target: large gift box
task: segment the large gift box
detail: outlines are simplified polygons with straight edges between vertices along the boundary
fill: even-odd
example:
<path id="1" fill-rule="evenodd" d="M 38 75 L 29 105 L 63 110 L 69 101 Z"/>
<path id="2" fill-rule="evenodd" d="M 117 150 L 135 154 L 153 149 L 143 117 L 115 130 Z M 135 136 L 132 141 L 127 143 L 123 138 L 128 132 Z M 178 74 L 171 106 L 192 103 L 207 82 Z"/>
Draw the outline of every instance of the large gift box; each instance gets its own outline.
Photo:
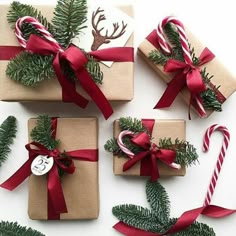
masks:
<path id="1" fill-rule="evenodd" d="M 99 211 L 99 200 L 98 177 L 98 161 L 74 160 L 75 170 L 74 174 L 66 174 L 61 178 L 61 182 L 64 195 L 68 212 L 60 214 L 60 219 L 93 219 L 98 217 Z M 98 149 L 98 124 L 96 118 L 57 118 L 57 124 L 56 139 L 60 139 L 59 151 L 63 152 L 64 150 L 68 151 L 77 150 L 91 150 Z M 29 193 L 28 214 L 31 219 L 45 220 L 48 219 L 48 212 L 47 179 L 47 175 L 41 176 L 31 175 L 29 181 Z M 35 127 L 36 119 L 30 119 L 28 124 L 29 134 L 34 127 Z M 30 138 L 28 142 L 32 142 Z"/>
<path id="2" fill-rule="evenodd" d="M 173 90 L 179 89 L 180 83 L 173 83 L 173 86 L 169 86 L 176 76 L 176 80 L 180 80 L 180 77 L 187 77 L 190 82 L 184 82 L 185 86 L 181 89 L 180 93 L 183 99 L 187 104 L 191 103 L 193 109 L 202 117 L 206 117 L 210 115 L 213 110 L 221 111 L 221 105 L 236 89 L 236 81 L 234 77 L 224 66 L 220 61 L 220 59 L 213 55 L 205 45 L 200 42 L 196 36 L 195 36 L 187 29 L 183 25 L 176 17 L 167 17 L 158 25 L 158 29 L 151 32 L 138 47 L 138 52 L 151 68 L 157 73 L 158 77 L 166 82 L 170 88 L 168 93 L 160 99 L 155 108 L 160 108 L 169 107 L 174 99 L 169 104 L 168 97 L 173 97 Z M 190 52 L 190 56 L 194 66 L 192 67 L 195 69 L 187 68 L 182 64 L 185 63 L 183 59 L 176 59 L 184 62 L 180 64 L 176 63 L 172 63 L 172 69 L 170 64 L 167 63 L 169 59 L 175 59 L 180 50 L 179 46 L 180 41 L 173 45 L 176 35 L 180 35 L 177 27 L 181 27 L 182 30 L 181 37 L 183 36 L 183 41 L 187 39 L 185 46 Z M 191 89 L 191 82 L 188 76 L 191 73 L 196 71 L 199 70 L 202 78 L 208 89 L 203 98 L 203 92 L 201 82 L 197 81 L 199 78 L 195 77 L 193 80 Z M 167 39 L 167 43 L 172 48 L 171 54 L 166 54 L 160 45 Z M 200 94 L 199 99 L 203 104 L 205 111 L 197 105 L 193 98 L 199 91 L 196 90 L 200 88 Z M 212 91 L 216 91 L 215 95 L 216 99 L 212 100 Z M 210 102 L 215 106 L 215 108 L 209 107 Z M 200 83 L 199 88 L 196 88 L 198 83 Z M 190 91 L 192 88 L 192 98 Z M 182 75 L 179 74 L 182 69 Z M 188 84 L 189 88 L 187 88 L 186 83 Z M 159 57 L 161 52 L 162 57 Z M 165 58 L 167 55 L 168 59 Z"/>
<path id="3" fill-rule="evenodd" d="M 150 140 L 152 144 L 150 147 L 147 148 L 150 150 L 143 150 L 148 152 L 152 149 L 152 145 L 157 144 L 156 149 L 161 150 L 159 146 L 161 139 L 167 141 L 165 140 L 170 140 L 174 144 L 177 140 L 183 143 L 184 147 L 182 147 L 185 152 L 186 124 L 184 120 L 161 120 L 145 119 L 141 122 L 147 123 L 147 127 L 153 126 L 151 131 L 150 129 Z M 116 154 L 113 153 L 113 171 L 115 175 L 138 176 L 152 176 L 152 171 L 153 165 L 151 159 L 151 155 L 150 153 L 142 159 L 136 156 L 137 157 L 132 157 L 133 161 L 136 158 L 140 159 L 132 165 L 131 168 L 124 170 L 124 166 L 126 165 L 127 161 L 132 161 L 129 157 Z M 176 169 L 165 163 L 164 158 L 157 156 L 159 157 L 154 157 L 157 164 L 158 171 L 160 176 L 184 176 L 186 172 L 186 166 L 181 164 L 180 168 Z M 121 129 L 119 124 L 119 120 L 114 121 L 114 138 L 118 141 L 118 137 L 121 133 Z M 174 145 L 169 145 L 169 148 L 174 147 Z"/>
<path id="4" fill-rule="evenodd" d="M 33 87 L 26 87 L 19 83 L 8 78 L 5 73 L 9 61 L 5 52 L 7 50 L 5 46 L 19 46 L 19 44 L 13 30 L 7 20 L 7 16 L 9 9 L 9 5 L 1 5 L 0 26 L 1 33 L 0 44 L 0 99 L 6 101 L 62 101 L 62 89 L 57 79 L 49 79 L 45 80 Z M 100 89 L 107 99 L 113 101 L 130 101 L 133 97 L 133 63 L 131 59 L 115 62 L 108 66 L 100 62 L 100 68 L 103 75 L 103 80 L 101 85 L 98 85 Z M 115 44 L 111 44 L 113 43 L 112 33 L 115 39 L 125 37 L 125 43 L 123 42 L 121 47 L 127 47 L 131 48 L 133 45 L 133 34 L 129 28 L 128 36 L 126 35 L 129 25 L 126 26 L 122 21 L 122 19 L 117 19 L 117 25 L 112 18 L 111 22 L 105 23 L 111 25 L 108 32 L 111 39 L 107 40 L 105 44 L 106 48 L 119 47 Z M 53 18 L 54 6 L 38 5 L 36 7 L 49 21 Z M 96 29 L 97 33 L 103 26 L 104 20 L 99 22 L 99 19 L 111 12 L 105 11 L 99 11 L 97 15 L 94 23 L 100 29 Z M 118 8 L 124 13 L 132 17 L 132 6 L 122 6 Z M 79 93 L 89 100 L 91 99 L 81 87 L 78 82 L 76 84 L 76 88 Z M 91 19 L 89 19 L 84 24 L 90 24 L 91 28 Z M 106 28 L 100 33 L 106 35 Z M 88 37 L 92 38 L 92 28 Z M 103 50 L 103 47 L 98 48 Z M 6 91 L 12 91 L 7 93 Z M 120 91 L 126 91 L 121 93 Z M 120 35 L 116 34 L 120 33 Z"/>

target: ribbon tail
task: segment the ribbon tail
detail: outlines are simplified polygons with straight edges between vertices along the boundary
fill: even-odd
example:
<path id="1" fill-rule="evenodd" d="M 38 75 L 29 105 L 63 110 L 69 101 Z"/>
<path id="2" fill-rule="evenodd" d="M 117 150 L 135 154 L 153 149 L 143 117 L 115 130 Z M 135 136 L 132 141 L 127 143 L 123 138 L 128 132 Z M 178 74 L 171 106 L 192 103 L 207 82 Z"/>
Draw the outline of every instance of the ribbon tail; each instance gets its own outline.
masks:
<path id="1" fill-rule="evenodd" d="M 228 216 L 235 213 L 236 211 L 236 210 L 228 209 L 218 206 L 212 205 L 208 205 L 208 207 L 207 205 L 201 214 L 208 217 L 215 218 L 220 218 Z"/>
<path id="2" fill-rule="evenodd" d="M 157 163 L 157 161 L 155 155 L 152 154 L 151 157 L 152 165 L 151 178 L 151 182 L 155 182 L 160 177 L 158 168 Z"/>
<path id="3" fill-rule="evenodd" d="M 66 102 L 72 102 L 79 106 L 79 107 L 84 108 L 87 106 L 88 102 L 88 100 L 79 94 L 77 92 L 74 83 L 68 79 L 65 78 L 61 71 L 59 58 L 59 54 L 57 54 L 53 62 L 53 67 L 55 71 L 57 78 L 62 88 L 63 94 L 63 100 Z"/>
<path id="4" fill-rule="evenodd" d="M 205 206 L 198 208 L 188 211 L 184 212 L 174 225 L 163 235 L 166 235 L 176 233 L 181 231 L 185 229 L 191 225 L 198 217 L 202 212 L 204 210 Z"/>
<path id="5" fill-rule="evenodd" d="M 161 236 L 161 234 L 153 233 L 149 232 L 139 229 L 135 228 L 124 223 L 120 221 L 121 222 L 119 222 L 113 226 L 114 229 L 123 234 L 127 236 Z"/>
<path id="6" fill-rule="evenodd" d="M 184 76 L 186 75 L 178 74 L 171 80 L 162 96 L 159 100 L 157 104 L 155 105 L 154 109 L 156 109 L 170 107 L 173 102 L 180 91 L 182 90 L 186 83 Z"/>
<path id="7" fill-rule="evenodd" d="M 126 162 L 125 163 L 123 166 L 123 171 L 126 171 L 136 164 L 138 162 L 148 155 L 150 153 L 147 151 L 143 152 L 138 153 L 140 154 L 135 155 L 133 159 L 130 159 Z"/>
<path id="8" fill-rule="evenodd" d="M 13 190 L 21 184 L 25 179 L 31 175 L 31 165 L 32 161 L 33 160 L 29 159 L 19 168 L 17 172 L 16 172 L 8 179 L 3 183 L 0 186 L 1 187 L 11 191 Z"/>
<path id="9" fill-rule="evenodd" d="M 63 192 L 61 184 L 60 179 L 56 165 L 53 165 L 53 166 L 48 175 L 48 206 L 53 207 L 50 209 L 49 207 L 48 211 L 49 213 L 51 212 L 55 216 L 61 213 L 67 213 L 67 208 Z M 52 215 L 48 215 L 48 218 L 51 219 Z"/>
<path id="10" fill-rule="evenodd" d="M 107 119 L 112 115 L 113 111 L 113 110 L 109 102 L 106 98 L 102 92 L 92 79 L 89 74 L 85 68 L 83 68 L 78 72 L 76 72 L 76 76 L 78 80 L 83 88 L 96 104 L 103 114 L 105 118 L 106 119 Z"/>

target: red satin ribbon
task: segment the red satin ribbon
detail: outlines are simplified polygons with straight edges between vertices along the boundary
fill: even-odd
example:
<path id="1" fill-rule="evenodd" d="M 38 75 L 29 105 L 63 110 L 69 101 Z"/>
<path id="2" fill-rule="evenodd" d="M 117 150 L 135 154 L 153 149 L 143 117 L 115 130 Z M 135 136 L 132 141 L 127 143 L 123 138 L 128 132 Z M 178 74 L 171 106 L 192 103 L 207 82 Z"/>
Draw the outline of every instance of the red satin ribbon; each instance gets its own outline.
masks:
<path id="1" fill-rule="evenodd" d="M 96 104 L 103 114 L 106 120 L 111 116 L 113 112 L 112 108 L 110 104 L 102 92 L 93 80 L 87 71 L 85 67 L 88 61 L 87 57 L 84 54 L 79 48 L 72 45 L 64 51 L 61 50 L 49 41 L 45 39 L 32 34 L 29 39 L 27 43 L 27 50 L 37 54 L 44 55 L 54 55 L 53 67 L 55 71 L 58 80 L 62 88 L 62 97 L 64 102 L 72 102 L 81 107 L 84 108 L 88 105 L 88 100 L 82 96 L 76 91 L 76 87 L 74 82 L 65 77 L 62 70 L 61 63 L 66 61 L 70 66 L 73 70 L 75 74 L 77 79 L 83 88 Z M 103 61 L 126 62 L 134 62 L 134 52 L 133 48 L 129 47 L 115 47 L 117 48 L 112 48 L 100 50 L 88 53 L 98 60 Z M 4 50 L 3 59 L 10 59 L 19 52 L 17 47 L 2 47 L 2 50 Z"/>
<path id="2" fill-rule="evenodd" d="M 131 159 L 128 160 L 123 166 L 123 171 L 126 171 L 132 167 L 138 162 L 141 161 L 141 165 L 140 174 L 142 176 L 151 176 L 151 181 L 155 181 L 159 178 L 159 174 L 157 162 L 157 159 L 168 165 L 174 162 L 176 158 L 176 152 L 172 150 L 163 149 L 159 149 L 156 144 L 152 143 L 151 142 L 150 137 L 146 132 L 142 132 L 137 135 L 131 139 L 132 142 L 138 146 L 139 146 L 144 150 L 137 154 Z M 155 120 L 151 119 L 145 119 L 147 120 L 142 120 L 143 125 L 147 128 L 151 136 L 152 130 L 155 123 Z"/>
<path id="3" fill-rule="evenodd" d="M 11 60 L 13 58 L 19 53 L 25 50 L 21 47 L 15 46 L 0 46 L 0 60 Z"/>
<path id="4" fill-rule="evenodd" d="M 194 102 L 195 98 L 201 101 L 200 93 L 206 90 L 206 88 L 201 76 L 199 67 L 210 61 L 214 58 L 214 54 L 206 47 L 201 54 L 199 58 L 199 62 L 198 67 L 191 66 L 187 64 L 180 61 L 169 59 L 164 67 L 164 72 L 173 72 L 177 73 L 168 85 L 164 93 L 154 108 L 160 108 L 169 107 L 173 102 L 176 97 L 181 90 L 187 85 L 191 95 L 190 102 L 198 111 L 201 114 L 195 101 Z M 159 49 L 157 37 L 155 29 L 148 35 L 146 39 L 155 47 Z M 222 95 L 218 89 L 217 92 L 217 99 L 222 103 L 227 99 Z M 215 88 L 213 84 L 209 83 L 210 87 L 213 89 Z"/>
<path id="5" fill-rule="evenodd" d="M 29 159 L 8 179 L 4 183 L 0 185 L 0 187 L 10 190 L 13 190 L 19 185 L 28 177 L 31 175 L 31 165 L 34 159 L 39 155 L 46 155 L 54 158 L 54 163 L 52 168 L 49 172 L 47 181 L 48 197 L 48 219 L 51 220 L 60 219 L 60 214 L 67 212 L 66 202 L 65 201 L 60 179 L 58 172 L 58 168 L 60 168 L 64 171 L 69 174 L 73 174 L 75 167 L 72 159 L 85 161 L 98 162 L 98 149 L 91 149 L 77 150 L 64 153 L 71 158 L 71 159 L 61 157 L 61 153 L 57 150 L 49 150 L 44 146 L 39 143 L 35 142 L 30 143 L 25 146 L 29 153 Z M 57 123 L 57 119 L 53 117 L 52 122 L 52 137 L 55 138 L 56 134 Z M 36 149 L 32 147 L 33 145 Z"/>

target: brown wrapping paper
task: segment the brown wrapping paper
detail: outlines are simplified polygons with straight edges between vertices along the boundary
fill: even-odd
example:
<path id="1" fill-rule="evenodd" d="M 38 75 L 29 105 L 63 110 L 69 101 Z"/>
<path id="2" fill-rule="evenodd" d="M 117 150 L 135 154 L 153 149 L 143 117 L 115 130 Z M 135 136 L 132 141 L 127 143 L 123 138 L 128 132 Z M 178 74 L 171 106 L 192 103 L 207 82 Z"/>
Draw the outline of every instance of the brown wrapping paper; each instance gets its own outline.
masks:
<path id="1" fill-rule="evenodd" d="M 236 81 L 233 75 L 221 64 L 220 60 L 216 57 L 212 61 L 202 66 L 202 67 L 206 67 L 207 71 L 210 75 L 214 75 L 211 81 L 216 87 L 220 86 L 219 91 L 223 94 L 226 99 L 236 90 Z M 142 57 L 154 70 L 158 75 L 161 78 L 167 83 L 170 82 L 174 75 L 173 73 L 167 73 L 163 71 L 163 66 L 157 65 L 151 61 L 148 57 L 150 52 L 157 49 L 146 39 L 138 46 L 138 52 Z M 203 50 L 206 46 L 201 43 L 187 28 L 186 33 L 189 43 L 194 47 L 196 55 L 200 55 Z M 180 93 L 184 101 L 189 105 L 190 94 L 187 88 L 182 89 L 181 93 Z M 208 110 L 207 114 L 208 116 L 213 112 Z M 158 97 L 157 100 L 158 102 Z"/>
<path id="2" fill-rule="evenodd" d="M 62 179 L 62 185 L 68 211 L 68 213 L 64 213 L 60 215 L 60 219 L 66 220 L 67 219 L 93 219 L 98 217 L 99 211 L 99 200 L 98 177 L 98 162 L 93 162 L 74 160 L 76 168 L 74 174 L 65 174 Z M 96 118 L 59 118 L 58 121 L 56 138 L 61 140 L 59 151 L 70 151 L 80 149 L 98 149 L 98 124 Z M 31 175 L 29 179 L 29 191 L 28 212 L 30 219 L 47 220 L 47 179 L 46 175 L 40 176 Z M 36 123 L 36 119 L 30 119 L 28 123 L 29 135 Z M 31 141 L 29 137 L 29 142 Z"/>
<path id="3" fill-rule="evenodd" d="M 169 138 L 169 137 L 174 141 L 177 137 L 181 140 L 185 140 L 186 138 L 186 124 L 184 120 L 156 120 L 153 129 L 152 135 L 153 139 L 152 141 L 157 144 L 159 143 L 160 138 Z M 141 176 L 140 175 L 140 162 L 136 163 L 132 168 L 124 172 L 123 171 L 123 167 L 124 163 L 129 159 L 122 157 L 114 156 L 113 159 L 113 171 L 115 175 Z M 186 168 L 182 167 L 180 170 L 176 170 L 166 165 L 159 161 L 158 162 L 158 168 L 160 176 L 184 176 L 186 172 Z M 114 137 L 117 138 L 120 132 L 119 123 L 117 119 L 114 123 Z"/>
<path id="4" fill-rule="evenodd" d="M 58 81 L 55 79 L 46 80 L 41 83 L 35 87 L 26 87 L 6 77 L 5 73 L 8 61 L 0 61 L 0 100 L 9 101 L 62 101 L 62 94 L 61 87 Z M 108 100 L 115 101 L 127 101 L 132 100 L 133 96 L 133 62 L 116 62 L 109 68 L 100 62 L 101 69 L 104 75 L 103 84 L 99 86 L 101 90 L 104 94 Z M 7 14 L 9 6 L 5 5 L 1 5 L 0 24 L 0 33 L 1 31 L 0 44 L 2 46 L 19 46 L 14 33 L 7 21 Z M 37 9 L 41 11 L 44 16 L 49 20 L 52 20 L 54 6 L 40 6 L 36 5 Z M 119 8 L 125 12 L 132 17 L 132 6 L 123 6 Z M 83 90 L 78 84 L 76 89 L 85 97 L 90 100 L 90 98 Z M 133 34 L 127 42 L 125 46 L 129 47 L 133 47 Z M 12 91 L 7 93 L 6 91 Z M 125 91 L 121 93 L 120 91 Z"/>

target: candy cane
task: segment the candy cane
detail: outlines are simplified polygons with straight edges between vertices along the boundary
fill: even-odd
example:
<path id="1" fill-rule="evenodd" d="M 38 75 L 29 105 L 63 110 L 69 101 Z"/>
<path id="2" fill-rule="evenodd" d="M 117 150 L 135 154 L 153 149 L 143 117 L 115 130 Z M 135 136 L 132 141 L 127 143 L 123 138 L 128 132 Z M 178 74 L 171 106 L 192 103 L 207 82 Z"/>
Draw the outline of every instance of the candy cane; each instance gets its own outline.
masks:
<path id="1" fill-rule="evenodd" d="M 125 130 L 121 132 L 120 133 L 118 136 L 117 141 L 118 145 L 123 152 L 129 157 L 132 159 L 133 157 L 134 159 L 135 154 L 127 148 L 123 142 L 123 137 L 129 135 L 127 136 L 132 136 L 132 138 L 135 134 L 134 132 L 127 130 Z M 175 169 L 180 169 L 181 167 L 182 166 L 178 164 L 173 162 L 174 163 L 169 164 L 169 166 Z"/>
<path id="2" fill-rule="evenodd" d="M 27 42 L 25 38 L 23 36 L 21 29 L 23 23 L 29 23 L 35 27 L 40 33 L 41 35 L 49 41 L 51 41 L 54 45 L 54 46 L 60 50 L 61 48 L 59 44 L 48 31 L 38 20 L 34 18 L 29 16 L 19 18 L 16 22 L 15 29 L 15 34 L 20 44 L 23 48 L 26 48 Z"/>
<path id="3" fill-rule="evenodd" d="M 185 61 L 187 64 L 191 65 L 193 64 L 191 56 L 190 51 L 187 40 L 187 38 L 184 27 L 183 23 L 176 18 L 172 16 L 167 16 L 169 17 L 164 18 L 158 25 L 156 32 L 157 32 L 157 36 L 158 42 L 163 51 L 167 54 L 171 54 L 171 46 L 167 41 L 165 38 L 164 28 L 167 23 L 173 23 L 176 27 L 179 33 L 181 46 L 182 46 L 183 53 Z M 201 101 L 200 102 L 199 98 L 195 97 L 195 98 L 197 105 L 197 110 L 201 118 L 206 116 L 206 112 Z"/>
<path id="4" fill-rule="evenodd" d="M 185 31 L 184 26 L 181 21 L 180 21 L 176 18 L 171 16 L 167 16 L 169 17 L 164 18 L 159 24 L 157 28 L 157 32 L 158 40 L 160 46 L 163 50 L 165 52 L 168 54 L 172 53 L 171 52 L 171 47 L 169 43 L 167 41 L 164 36 L 165 35 L 164 30 L 165 25 L 168 23 L 173 23 L 176 27 L 178 31 L 180 36 L 180 40 L 183 52 L 184 58 L 186 63 L 191 65 L 192 64 L 192 60 L 189 47 L 188 45 L 187 38 Z"/>
<path id="5" fill-rule="evenodd" d="M 219 131 L 223 133 L 224 137 L 222 147 L 220 152 L 219 155 L 216 166 L 213 173 L 210 184 L 209 185 L 206 197 L 205 196 L 204 206 L 206 206 L 210 204 L 216 185 L 225 157 L 228 146 L 230 139 L 230 134 L 228 130 L 225 126 L 221 126 L 216 124 L 208 128 L 204 136 L 203 151 L 206 152 L 207 152 L 209 148 L 210 138 L 213 132 L 218 130 Z"/>

